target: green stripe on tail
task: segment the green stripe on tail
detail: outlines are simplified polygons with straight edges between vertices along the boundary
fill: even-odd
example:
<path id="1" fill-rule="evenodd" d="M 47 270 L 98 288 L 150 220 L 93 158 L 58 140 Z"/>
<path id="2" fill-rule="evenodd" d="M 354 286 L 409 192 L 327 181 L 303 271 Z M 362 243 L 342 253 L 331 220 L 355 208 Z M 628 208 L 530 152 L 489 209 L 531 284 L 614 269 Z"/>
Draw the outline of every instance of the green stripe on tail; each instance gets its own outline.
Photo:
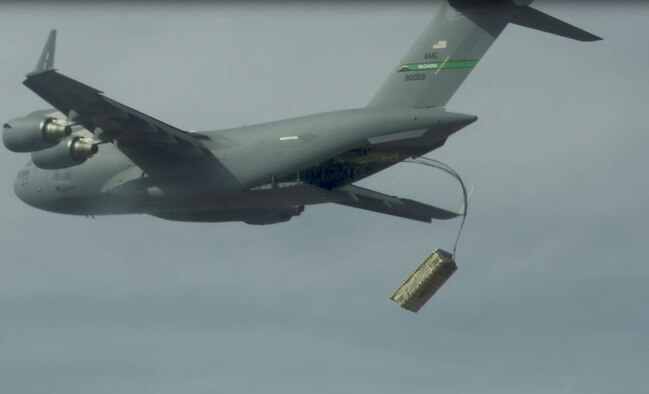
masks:
<path id="1" fill-rule="evenodd" d="M 450 60 L 446 61 L 436 62 L 416 63 L 402 64 L 396 72 L 418 71 L 429 70 L 454 69 L 463 69 L 474 68 L 478 62 L 478 60 Z"/>

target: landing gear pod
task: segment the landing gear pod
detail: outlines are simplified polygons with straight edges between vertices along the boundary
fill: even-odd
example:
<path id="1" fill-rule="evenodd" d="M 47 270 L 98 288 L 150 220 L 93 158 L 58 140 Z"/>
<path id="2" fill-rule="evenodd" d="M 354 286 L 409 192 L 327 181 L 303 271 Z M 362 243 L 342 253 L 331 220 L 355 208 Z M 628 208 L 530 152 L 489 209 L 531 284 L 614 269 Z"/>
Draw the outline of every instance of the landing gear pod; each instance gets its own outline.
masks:
<path id="1" fill-rule="evenodd" d="M 32 153 L 32 160 L 35 166 L 42 169 L 62 169 L 78 165 L 84 162 L 98 152 L 98 146 L 80 137 L 74 137 L 63 141 L 51 148 Z"/>

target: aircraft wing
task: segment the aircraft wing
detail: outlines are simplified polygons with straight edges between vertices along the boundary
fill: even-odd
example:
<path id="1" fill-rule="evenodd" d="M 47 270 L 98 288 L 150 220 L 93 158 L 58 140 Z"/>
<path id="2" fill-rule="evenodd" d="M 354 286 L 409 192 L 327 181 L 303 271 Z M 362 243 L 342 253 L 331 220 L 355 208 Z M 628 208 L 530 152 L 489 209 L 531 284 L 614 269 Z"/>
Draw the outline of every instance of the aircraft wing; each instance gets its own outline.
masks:
<path id="1" fill-rule="evenodd" d="M 59 73 L 53 67 L 56 31 L 52 30 L 35 70 L 28 74 L 24 84 L 56 109 L 67 115 L 70 121 L 94 132 L 95 138 L 104 141 L 117 140 L 120 144 L 131 145 L 145 142 L 148 150 L 152 147 L 184 156 L 200 157 L 209 154 L 200 139 L 209 139 L 209 137 L 194 133 L 189 133 L 171 126 L 105 96 L 102 92 Z"/>
<path id="2" fill-rule="evenodd" d="M 344 199 L 336 202 L 337 204 L 405 218 L 429 223 L 434 219 L 449 219 L 461 216 L 461 214 L 432 206 L 412 200 L 399 198 L 387 195 L 353 185 L 349 185 L 336 190 L 346 195 Z"/>
<path id="3" fill-rule="evenodd" d="M 266 204 L 265 208 L 294 206 L 327 203 L 334 203 L 351 207 L 429 223 L 434 219 L 451 219 L 462 215 L 459 211 L 463 210 L 463 206 L 456 212 L 446 210 L 412 200 L 387 195 L 353 185 L 348 185 L 337 189 L 329 190 L 303 182 L 285 182 L 274 186 L 264 185 L 238 196 L 231 201 L 227 201 L 227 206 L 234 209 L 242 209 L 250 205 L 251 201 L 258 206 L 262 201 Z"/>

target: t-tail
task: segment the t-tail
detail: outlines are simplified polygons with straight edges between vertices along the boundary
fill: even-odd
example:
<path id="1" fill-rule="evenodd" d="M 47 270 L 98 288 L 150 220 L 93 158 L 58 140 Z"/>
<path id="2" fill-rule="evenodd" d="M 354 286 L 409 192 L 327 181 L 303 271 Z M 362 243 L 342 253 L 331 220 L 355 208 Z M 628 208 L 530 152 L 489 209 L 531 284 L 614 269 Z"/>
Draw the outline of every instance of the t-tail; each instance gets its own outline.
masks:
<path id="1" fill-rule="evenodd" d="M 516 0 L 450 0 L 443 3 L 440 10 L 367 106 L 374 107 L 444 107 L 459 87 L 507 25 L 511 23 L 581 41 L 597 41 L 601 38 L 530 7 L 532 1 Z"/>

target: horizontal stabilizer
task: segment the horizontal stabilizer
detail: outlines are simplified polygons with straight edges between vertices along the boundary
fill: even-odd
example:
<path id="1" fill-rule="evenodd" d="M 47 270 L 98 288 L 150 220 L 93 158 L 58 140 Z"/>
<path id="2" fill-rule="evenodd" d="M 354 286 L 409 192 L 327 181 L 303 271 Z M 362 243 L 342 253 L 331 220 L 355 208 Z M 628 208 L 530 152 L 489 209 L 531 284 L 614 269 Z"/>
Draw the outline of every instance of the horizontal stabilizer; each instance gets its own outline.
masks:
<path id="1" fill-rule="evenodd" d="M 425 222 L 430 222 L 434 219 L 450 219 L 462 215 L 456 213 L 408 199 L 404 199 L 390 196 L 352 185 L 348 185 L 337 190 L 347 194 L 346 198 L 335 203 L 347 206 L 366 210 L 400 217 Z"/>
<path id="2" fill-rule="evenodd" d="M 602 38 L 558 19 L 528 6 L 525 6 L 515 13 L 510 21 L 511 23 L 568 38 L 584 42 L 589 42 L 602 40 Z"/>

